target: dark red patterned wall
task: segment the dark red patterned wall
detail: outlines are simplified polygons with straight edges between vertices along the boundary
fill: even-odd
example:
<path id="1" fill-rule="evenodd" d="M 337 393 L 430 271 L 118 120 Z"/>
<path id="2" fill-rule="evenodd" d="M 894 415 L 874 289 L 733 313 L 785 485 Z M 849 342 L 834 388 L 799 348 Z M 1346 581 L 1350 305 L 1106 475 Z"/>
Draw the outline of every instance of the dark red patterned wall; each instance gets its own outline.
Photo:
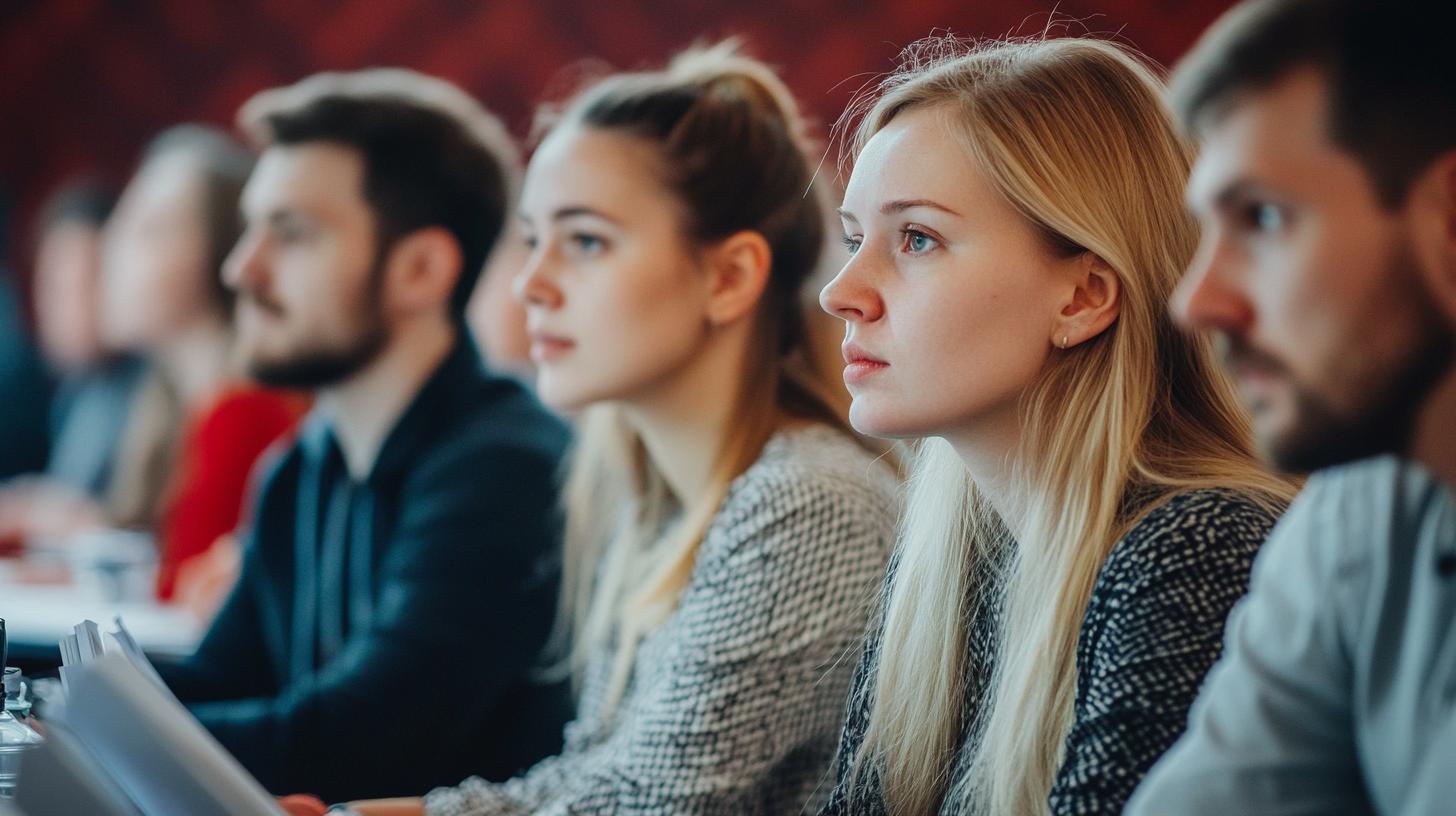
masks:
<path id="1" fill-rule="evenodd" d="M 341 69 L 390 64 L 408 66 L 455 80 L 502 114 L 518 133 L 525 129 L 533 102 L 550 89 L 564 66 L 593 55 L 621 68 L 653 63 L 698 38 L 744 35 L 752 52 L 781 66 L 791 85 L 821 121 L 831 120 L 866 77 L 891 68 L 898 48 L 938 28 L 973 36 L 1039 32 L 1053 8 L 1076 29 L 1118 35 L 1166 64 L 1174 60 L 1232 0 L 818 0 L 631 0 L 149 0 L 0 0 L 0 187 L 19 205 L 10 260 L 22 264 L 29 215 L 50 186 L 70 173 L 87 171 L 122 180 L 144 140 L 164 126 L 189 119 L 228 125 L 237 106 L 255 91 L 326 68 Z"/>

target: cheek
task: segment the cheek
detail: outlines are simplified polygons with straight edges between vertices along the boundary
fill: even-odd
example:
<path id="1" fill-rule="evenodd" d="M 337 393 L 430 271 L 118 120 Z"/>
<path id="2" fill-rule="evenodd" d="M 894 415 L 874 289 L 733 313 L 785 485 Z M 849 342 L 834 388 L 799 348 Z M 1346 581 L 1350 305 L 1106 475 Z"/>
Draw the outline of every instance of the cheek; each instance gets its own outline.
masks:
<path id="1" fill-rule="evenodd" d="M 321 331 L 332 331 L 362 317 L 375 305 L 369 302 L 371 269 L 368 261 L 343 252 L 331 245 L 314 247 L 301 247 L 281 253 L 271 285 L 271 293 L 287 314 L 289 320 L 301 324 L 301 328 L 315 328 Z"/>
<path id="2" fill-rule="evenodd" d="M 937 435 L 974 423 L 980 418 L 1012 405 L 1040 371 L 1049 352 L 1048 327 L 1041 300 L 1023 287 L 994 283 L 990 285 L 925 287 L 905 292 L 899 303 L 886 302 L 886 312 L 893 338 L 889 350 L 891 366 L 882 388 L 865 388 L 857 396 L 851 412 L 856 425 L 879 425 L 861 430 L 895 436 Z"/>
<path id="3" fill-rule="evenodd" d="M 169 328 L 211 308 L 211 284 L 209 277 L 218 273 L 208 267 L 200 243 L 179 239 L 154 242 L 138 248 L 130 266 L 133 291 L 129 297 L 149 319 Z"/>
<path id="4" fill-rule="evenodd" d="M 167 269 L 156 262 L 156 258 L 137 242 L 127 241 L 118 244 L 108 256 L 106 268 L 101 277 L 99 310 L 107 336 L 125 349 L 140 350 L 157 341 L 168 326 L 174 322 L 177 294 L 169 284 Z"/>
<path id="5" fill-rule="evenodd" d="M 547 326 L 570 337 L 576 344 L 571 354 L 540 367 L 540 388 L 543 398 L 557 407 L 575 409 L 590 403 L 608 400 L 630 401 L 667 380 L 700 353 L 706 326 L 687 286 L 662 275 L 644 276 L 618 277 L 612 286 L 604 275 L 588 286 L 564 288 L 566 306 Z"/>
<path id="6" fill-rule="evenodd" d="M 1406 288 L 1394 285 L 1388 237 L 1358 224 L 1330 223 L 1301 236 L 1279 252 L 1267 268 L 1279 270 L 1276 274 L 1257 275 L 1253 284 L 1263 346 L 1287 366 L 1295 380 L 1337 405 L 1359 396 L 1356 392 L 1390 363 L 1391 344 L 1399 345 L 1411 306 Z"/>

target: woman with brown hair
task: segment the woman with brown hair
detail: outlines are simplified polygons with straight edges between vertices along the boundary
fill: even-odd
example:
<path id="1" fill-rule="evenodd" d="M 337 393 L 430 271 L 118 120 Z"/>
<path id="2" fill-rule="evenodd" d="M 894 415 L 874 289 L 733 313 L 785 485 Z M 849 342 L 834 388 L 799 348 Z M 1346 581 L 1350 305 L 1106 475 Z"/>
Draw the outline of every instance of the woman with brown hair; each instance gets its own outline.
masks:
<path id="1" fill-rule="evenodd" d="M 551 406 L 582 415 L 566 496 L 567 539 L 560 643 L 580 684 L 578 711 L 561 754 L 500 785 L 474 779 L 416 800 L 354 804 L 365 814 L 761 814 L 796 813 L 815 796 L 829 767 L 852 665 L 844 659 L 867 625 L 867 601 L 881 577 L 893 528 L 893 477 L 852 435 L 801 371 L 805 335 L 800 293 L 822 250 L 823 219 L 796 104 L 771 70 L 725 46 L 681 54 L 666 70 L 612 76 L 574 98 L 555 118 L 527 170 L 520 213 L 531 254 L 515 285 L 528 311 L 539 396 Z"/>

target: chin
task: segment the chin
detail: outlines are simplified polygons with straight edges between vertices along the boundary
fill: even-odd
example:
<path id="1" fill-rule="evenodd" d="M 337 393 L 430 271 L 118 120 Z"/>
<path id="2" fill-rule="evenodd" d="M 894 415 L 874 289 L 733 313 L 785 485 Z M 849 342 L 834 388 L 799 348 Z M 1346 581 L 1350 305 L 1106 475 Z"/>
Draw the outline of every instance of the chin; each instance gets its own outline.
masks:
<path id="1" fill-rule="evenodd" d="M 856 398 L 851 404 L 848 415 L 851 426 L 859 433 L 873 437 L 888 439 L 913 438 L 927 434 L 917 427 L 911 427 L 915 424 L 905 422 L 903 417 L 896 417 L 893 412 L 882 409 L 860 398 Z"/>
<path id="2" fill-rule="evenodd" d="M 562 381 L 561 377 L 555 377 L 538 369 L 536 381 L 537 396 L 541 402 L 554 411 L 564 414 L 579 413 L 599 401 L 591 392 Z"/>

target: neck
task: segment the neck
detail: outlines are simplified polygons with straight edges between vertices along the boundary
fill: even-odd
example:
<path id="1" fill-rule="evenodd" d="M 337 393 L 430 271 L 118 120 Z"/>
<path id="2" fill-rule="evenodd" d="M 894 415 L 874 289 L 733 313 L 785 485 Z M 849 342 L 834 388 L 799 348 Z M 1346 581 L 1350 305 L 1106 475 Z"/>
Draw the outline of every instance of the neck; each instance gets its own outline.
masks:
<path id="1" fill-rule="evenodd" d="M 1409 455 L 1451 488 L 1456 489 L 1456 425 L 1452 422 L 1456 414 L 1456 365 L 1445 376 L 1428 395 L 1416 417 L 1414 433 Z"/>
<path id="2" fill-rule="evenodd" d="M 738 403 L 738 391 L 742 380 L 747 347 L 746 338 L 724 335 L 710 339 L 706 349 L 682 370 L 644 396 L 624 401 L 628 417 L 642 439 L 649 457 L 680 504 L 689 505 L 707 489 Z"/>
<path id="3" fill-rule="evenodd" d="M 386 438 L 406 408 L 449 352 L 455 342 L 457 330 L 447 318 L 441 317 L 400 326 L 385 346 L 371 362 L 347 379 L 320 391 L 319 401 L 333 421 L 335 434 L 351 477 L 360 481 L 367 477 Z"/>
<path id="4" fill-rule="evenodd" d="M 183 406 L 189 408 L 195 407 L 212 396 L 220 385 L 227 380 L 230 367 L 230 338 L 228 330 L 221 322 L 209 319 L 200 321 L 179 333 L 166 347 L 153 353 L 152 358 L 167 379 L 174 387 Z"/>
<path id="5" fill-rule="evenodd" d="M 1011 515 L 1019 502 L 1013 492 L 1010 478 L 1014 455 L 1022 431 L 1015 405 L 978 419 L 974 423 L 944 435 L 963 461 L 973 481 L 1005 521 L 1011 526 Z"/>

